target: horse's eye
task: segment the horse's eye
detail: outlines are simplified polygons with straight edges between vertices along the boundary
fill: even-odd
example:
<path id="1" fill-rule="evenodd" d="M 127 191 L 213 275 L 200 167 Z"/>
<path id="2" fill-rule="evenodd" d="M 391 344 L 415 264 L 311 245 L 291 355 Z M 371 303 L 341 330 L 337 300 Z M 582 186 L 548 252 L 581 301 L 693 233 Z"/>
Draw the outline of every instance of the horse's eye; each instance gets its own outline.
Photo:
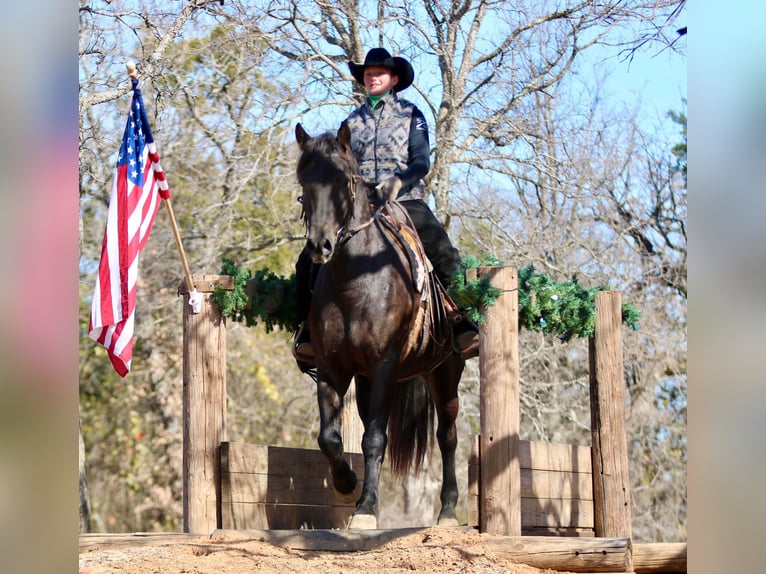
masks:
<path id="1" fill-rule="evenodd" d="M 302 204 L 303 202 L 303 197 L 302 195 L 297 197 L 297 202 Z"/>

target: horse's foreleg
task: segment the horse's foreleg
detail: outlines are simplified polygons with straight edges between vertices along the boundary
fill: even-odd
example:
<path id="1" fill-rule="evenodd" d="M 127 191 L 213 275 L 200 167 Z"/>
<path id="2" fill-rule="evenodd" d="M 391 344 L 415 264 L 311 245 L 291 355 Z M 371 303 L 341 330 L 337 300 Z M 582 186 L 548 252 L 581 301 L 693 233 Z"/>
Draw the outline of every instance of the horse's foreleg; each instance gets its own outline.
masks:
<path id="1" fill-rule="evenodd" d="M 364 432 L 362 440 L 362 449 L 365 461 L 365 471 L 363 488 L 349 527 L 353 529 L 377 529 L 378 497 L 378 489 L 381 470 L 387 444 L 387 427 L 390 402 L 388 396 L 395 381 L 390 381 L 379 372 L 374 384 L 370 385 L 368 380 L 357 377 L 357 399 L 360 404 L 360 412 L 364 425 Z"/>
<path id="2" fill-rule="evenodd" d="M 326 381 L 320 379 L 317 383 L 317 393 L 320 415 L 320 429 L 317 441 L 320 449 L 330 463 L 334 486 L 336 493 L 340 498 L 345 499 L 353 493 L 357 483 L 357 476 L 344 458 L 344 450 L 340 428 L 343 403 L 343 399 L 336 389 Z"/>

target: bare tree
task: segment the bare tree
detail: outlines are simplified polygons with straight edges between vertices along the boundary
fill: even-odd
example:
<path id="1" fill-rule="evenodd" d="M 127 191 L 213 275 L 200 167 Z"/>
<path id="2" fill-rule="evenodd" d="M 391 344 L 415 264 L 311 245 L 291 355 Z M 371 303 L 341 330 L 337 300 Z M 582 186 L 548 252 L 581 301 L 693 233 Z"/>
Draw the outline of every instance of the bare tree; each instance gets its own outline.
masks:
<path id="1" fill-rule="evenodd" d="M 437 213 L 449 224 L 448 198 L 459 177 L 452 172 L 465 164 L 491 171 L 506 158 L 517 161 L 516 146 L 539 138 L 535 126 L 524 120 L 526 110 L 534 104 L 534 95 L 544 93 L 563 78 L 587 48 L 600 43 L 628 47 L 640 40 L 623 34 L 627 26 L 651 25 L 668 18 L 677 6 L 677 1 L 611 2 L 596 4 L 589 2 L 517 2 L 511 7 L 507 3 L 491 1 L 459 2 L 394 2 L 383 0 L 375 3 L 355 2 L 305 4 L 297 1 L 254 14 L 255 26 L 279 56 L 309 71 L 311 84 L 306 91 L 310 106 L 319 107 L 353 103 L 339 87 L 339 80 L 352 81 L 345 62 L 362 60 L 365 49 L 386 41 L 393 50 L 411 59 L 417 70 L 415 87 L 434 122 L 435 142 L 429 188 L 433 194 Z M 360 92 L 354 84 L 351 95 L 358 99 Z M 337 100 L 339 91 L 345 99 Z"/>
<path id="2" fill-rule="evenodd" d="M 124 71 L 125 59 L 135 59 L 146 82 L 145 95 L 193 272 L 214 273 L 226 254 L 251 269 L 266 267 L 288 275 L 302 238 L 289 133 L 297 119 L 333 131 L 362 96 L 348 73 L 347 60 L 361 61 L 369 48 L 380 44 L 413 61 L 417 81 L 407 93 L 431 119 L 434 164 L 428 181 L 438 215 L 445 221 L 464 255 L 495 255 L 509 265 L 532 265 L 560 280 L 575 274 L 587 285 L 610 284 L 644 312 L 638 331 L 625 334 L 629 428 L 636 509 L 638 538 L 672 541 L 685 533 L 685 506 L 685 442 L 686 192 L 667 142 L 637 126 L 634 109 L 605 108 L 597 85 L 580 82 L 584 55 L 593 45 L 608 46 L 618 54 L 641 47 L 647 33 L 660 31 L 668 38 L 681 2 L 638 0 L 624 2 L 375 1 L 254 3 L 230 0 L 219 2 L 187 1 L 168 10 L 166 2 L 146 2 L 139 13 L 130 2 L 80 2 L 80 184 L 83 231 L 81 266 L 83 317 L 87 316 L 89 291 L 98 257 L 112 169 L 109 158 L 118 148 L 129 88 Z M 106 530 L 110 512 L 121 530 L 146 530 L 177 525 L 180 495 L 180 401 L 179 264 L 167 225 L 159 219 L 141 260 L 142 294 L 136 334 L 136 365 L 128 385 L 116 379 L 100 350 L 83 336 L 81 351 L 81 399 L 85 447 L 90 459 L 94 527 Z M 313 391 L 287 354 L 286 337 L 233 326 L 229 343 L 230 437 L 284 444 L 313 443 Z M 524 333 L 522 343 L 522 420 L 527 438 L 588 444 L 587 358 L 584 341 L 564 343 L 538 333 Z M 478 429 L 477 367 L 470 364 L 463 381 L 461 437 Z M 276 418 L 285 422 L 281 431 L 268 422 Z M 108 476 L 120 476 L 118 487 Z"/>
<path id="3" fill-rule="evenodd" d="M 178 12 L 165 12 L 166 3 L 145 4 L 139 13 L 130 3 L 96 2 L 81 6 L 80 184 L 82 229 L 81 268 L 81 398 L 83 435 L 95 530 L 145 530 L 174 528 L 180 522 L 181 394 L 180 301 L 175 291 L 182 280 L 181 265 L 164 208 L 160 211 L 140 261 L 133 370 L 124 382 L 112 372 L 102 350 L 86 337 L 87 319 L 113 174 L 113 161 L 126 120 L 129 88 L 124 62 L 137 61 L 152 128 L 172 191 L 174 208 L 192 273 L 216 273 L 227 255 L 250 267 L 266 266 L 287 274 L 302 235 L 289 145 L 283 145 L 283 117 L 295 94 L 272 82 L 260 69 L 259 40 L 237 20 L 238 6 L 196 1 L 183 4 Z M 273 365 L 274 348 L 285 339 L 258 342 L 266 333 L 234 330 L 229 342 L 235 354 L 246 358 L 232 362 L 230 390 L 237 409 L 257 414 L 248 423 L 233 415 L 230 436 L 253 434 L 273 443 L 277 433 L 264 410 L 292 401 L 291 384 L 298 392 L 299 371 L 283 378 L 284 365 Z M 259 408 L 240 407 L 245 397 Z M 256 434 L 246 429 L 248 425 L 261 425 Z M 305 440 L 294 429 L 295 441 Z"/>

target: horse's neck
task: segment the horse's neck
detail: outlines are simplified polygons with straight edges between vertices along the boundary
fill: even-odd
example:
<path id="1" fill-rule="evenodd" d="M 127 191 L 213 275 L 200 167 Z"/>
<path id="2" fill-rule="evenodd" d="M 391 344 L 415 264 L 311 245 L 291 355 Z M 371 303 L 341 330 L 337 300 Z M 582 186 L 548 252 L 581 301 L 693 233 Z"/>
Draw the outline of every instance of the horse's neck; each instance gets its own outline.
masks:
<path id="1" fill-rule="evenodd" d="M 356 183 L 354 196 L 353 215 L 353 225 L 358 226 L 367 224 L 373 217 L 366 189 L 361 180 Z"/>
<path id="2" fill-rule="evenodd" d="M 369 200 L 365 186 L 360 180 L 355 189 L 353 204 L 353 215 L 346 227 L 349 236 L 340 250 L 330 263 L 340 272 L 336 280 L 343 281 L 358 274 L 354 271 L 359 265 L 359 255 L 363 256 L 361 260 L 367 260 L 369 255 L 379 249 L 383 248 L 384 244 L 381 240 L 381 231 L 375 221 L 375 214 Z M 351 275 L 347 274 L 349 270 L 352 270 Z"/>

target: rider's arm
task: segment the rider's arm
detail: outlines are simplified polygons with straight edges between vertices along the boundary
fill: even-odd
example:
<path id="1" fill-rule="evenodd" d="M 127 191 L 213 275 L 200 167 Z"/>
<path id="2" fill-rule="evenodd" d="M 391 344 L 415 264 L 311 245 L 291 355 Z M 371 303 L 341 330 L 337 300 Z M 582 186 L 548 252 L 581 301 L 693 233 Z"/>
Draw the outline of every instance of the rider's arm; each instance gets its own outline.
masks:
<path id="1" fill-rule="evenodd" d="M 416 106 L 413 111 L 410 129 L 408 148 L 408 166 L 406 170 L 398 174 L 405 188 L 415 183 L 419 180 L 425 177 L 430 169 L 430 148 L 427 123 L 423 114 Z"/>

